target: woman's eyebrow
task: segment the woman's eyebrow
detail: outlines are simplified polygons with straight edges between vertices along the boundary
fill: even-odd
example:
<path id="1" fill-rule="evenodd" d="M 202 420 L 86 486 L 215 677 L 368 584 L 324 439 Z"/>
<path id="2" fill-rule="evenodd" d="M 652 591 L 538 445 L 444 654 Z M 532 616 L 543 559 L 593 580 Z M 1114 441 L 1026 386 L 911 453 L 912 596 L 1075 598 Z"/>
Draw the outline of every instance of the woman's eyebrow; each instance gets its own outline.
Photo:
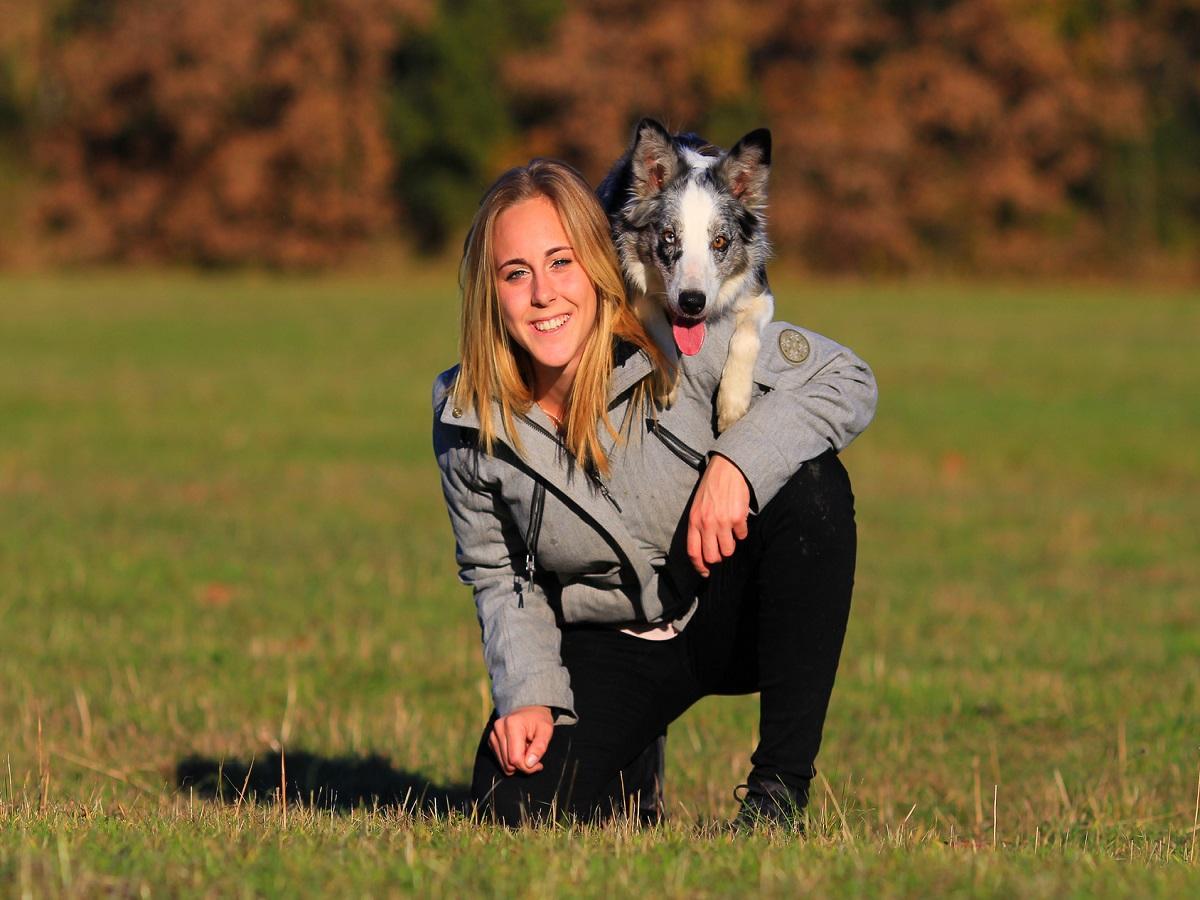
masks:
<path id="1" fill-rule="evenodd" d="M 524 258 L 513 258 L 500 263 L 497 267 L 498 271 L 510 265 L 520 265 L 529 266 L 529 264 Z M 548 257 L 565 250 L 572 251 L 572 247 L 568 245 L 564 245 L 551 248 L 545 251 L 544 257 Z"/>

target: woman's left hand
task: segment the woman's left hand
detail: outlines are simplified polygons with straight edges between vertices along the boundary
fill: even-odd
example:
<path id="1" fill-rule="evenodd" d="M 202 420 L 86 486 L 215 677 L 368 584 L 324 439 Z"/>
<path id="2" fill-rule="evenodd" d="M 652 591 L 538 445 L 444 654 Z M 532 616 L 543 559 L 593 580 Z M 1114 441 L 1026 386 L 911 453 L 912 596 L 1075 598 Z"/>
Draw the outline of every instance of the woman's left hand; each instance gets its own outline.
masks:
<path id="1" fill-rule="evenodd" d="M 519 771 L 528 775 L 543 770 L 541 758 L 546 752 L 554 731 L 554 715 L 547 706 L 525 706 L 496 719 L 489 735 L 488 743 L 505 775 L 510 776 Z"/>
<path id="2" fill-rule="evenodd" d="M 750 500 L 750 489 L 744 476 L 738 467 L 724 456 L 713 454 L 700 481 L 690 508 L 687 541 L 688 555 L 697 572 L 706 578 L 709 574 L 708 566 L 717 563 L 733 554 L 737 541 L 747 537 Z"/>

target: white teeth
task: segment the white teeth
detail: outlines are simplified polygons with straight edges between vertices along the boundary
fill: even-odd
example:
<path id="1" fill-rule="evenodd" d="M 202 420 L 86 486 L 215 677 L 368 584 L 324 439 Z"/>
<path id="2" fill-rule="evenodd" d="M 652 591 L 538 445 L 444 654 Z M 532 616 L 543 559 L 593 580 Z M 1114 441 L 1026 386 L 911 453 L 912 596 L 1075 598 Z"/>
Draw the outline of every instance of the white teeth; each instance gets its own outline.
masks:
<path id="1" fill-rule="evenodd" d="M 534 328 L 540 332 L 547 332 L 555 330 L 563 326 L 570 319 L 570 314 L 564 314 L 557 317 L 532 323 Z"/>

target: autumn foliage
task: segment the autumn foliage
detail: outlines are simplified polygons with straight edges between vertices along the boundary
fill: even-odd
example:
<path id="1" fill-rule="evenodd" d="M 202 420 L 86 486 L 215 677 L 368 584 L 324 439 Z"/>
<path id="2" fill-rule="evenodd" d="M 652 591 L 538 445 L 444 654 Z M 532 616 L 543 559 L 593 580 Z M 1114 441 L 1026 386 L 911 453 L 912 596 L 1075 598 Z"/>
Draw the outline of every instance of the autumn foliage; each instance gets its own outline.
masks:
<path id="1" fill-rule="evenodd" d="M 49 72 L 62 96 L 63 108 L 40 142 L 41 157 L 53 176 L 41 210 L 42 222 L 69 256 L 106 259 L 187 259 L 209 264 L 257 260 L 287 266 L 324 264 L 335 259 L 345 246 L 383 229 L 390 223 L 392 162 L 378 95 L 388 51 L 420 8 L 416 0 L 332 0 L 308 4 L 279 0 L 132 0 L 107 4 L 107 10 L 80 21 L 53 54 Z"/>
<path id="2" fill-rule="evenodd" d="M 565 157 L 597 181 L 623 148 L 633 122 L 645 114 L 727 144 L 751 128 L 767 124 L 775 135 L 770 227 L 779 254 L 815 268 L 865 272 L 947 268 L 980 271 L 1108 269 L 1147 254 L 1187 256 L 1200 234 L 1200 6 L 1191 0 L 1098 4 L 1081 0 L 733 0 L 636 2 L 632 0 L 442 0 L 98 0 L 63 3 L 44 31 L 42 108 L 27 120 L 47 182 L 38 227 L 66 258 L 322 265 L 375 236 L 399 233 L 411 246 L 432 251 L 455 241 L 478 193 L 499 170 L 536 154 Z"/>
<path id="3" fill-rule="evenodd" d="M 509 75 L 517 89 L 564 113 L 532 135 L 532 146 L 577 160 L 594 176 L 618 150 L 626 122 L 641 109 L 659 110 L 675 127 L 696 127 L 711 119 L 726 142 L 761 120 L 772 127 L 777 148 L 772 175 L 772 232 L 781 252 L 837 269 L 908 269 L 948 260 L 978 268 L 1050 265 L 1104 251 L 1103 186 L 1106 148 L 1137 138 L 1147 128 L 1144 89 L 1130 77 L 1138 38 L 1124 18 L 1101 22 L 1076 38 L 1065 38 L 1055 5 L 978 0 L 949 3 L 884 3 L 867 0 L 788 0 L 749 4 L 727 0 L 697 5 L 681 0 L 659 1 L 628 34 L 614 34 L 603 22 L 635 13 L 640 4 L 595 0 L 577 5 L 561 23 L 556 52 L 510 61 Z M 605 77 L 578 78 L 587 69 L 605 72 Z"/>

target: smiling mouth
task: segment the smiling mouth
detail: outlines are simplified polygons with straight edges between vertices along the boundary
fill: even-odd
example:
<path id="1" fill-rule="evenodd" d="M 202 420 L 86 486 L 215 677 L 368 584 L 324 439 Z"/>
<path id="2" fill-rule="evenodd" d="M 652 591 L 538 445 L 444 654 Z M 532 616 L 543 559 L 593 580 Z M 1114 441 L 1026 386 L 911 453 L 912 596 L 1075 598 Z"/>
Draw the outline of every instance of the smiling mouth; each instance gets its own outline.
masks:
<path id="1" fill-rule="evenodd" d="M 547 333 L 557 331 L 567 323 L 572 316 L 568 313 L 563 314 L 552 318 L 535 321 L 531 323 L 533 328 L 541 333 Z"/>

